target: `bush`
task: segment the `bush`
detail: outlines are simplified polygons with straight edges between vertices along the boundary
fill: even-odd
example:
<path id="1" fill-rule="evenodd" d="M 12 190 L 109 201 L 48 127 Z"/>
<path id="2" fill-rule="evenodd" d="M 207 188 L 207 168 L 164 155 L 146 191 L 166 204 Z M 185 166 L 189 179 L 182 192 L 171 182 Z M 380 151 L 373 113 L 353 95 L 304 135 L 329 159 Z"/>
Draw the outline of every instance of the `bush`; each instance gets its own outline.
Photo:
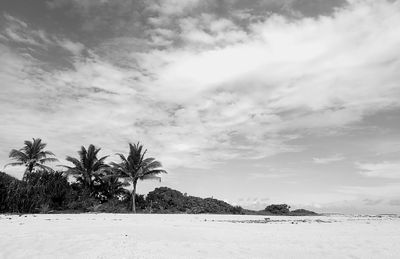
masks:
<path id="1" fill-rule="evenodd" d="M 52 210 L 61 209 L 65 208 L 68 201 L 69 196 L 71 192 L 71 187 L 68 181 L 66 176 L 64 176 L 62 172 L 55 172 L 41 171 L 43 172 L 32 173 L 26 175 L 26 181 L 29 185 L 38 187 L 40 191 L 40 199 L 43 204 L 47 204 L 49 209 Z"/>
<path id="2" fill-rule="evenodd" d="M 18 181 L 17 179 L 11 176 L 10 176 L 3 172 L 0 172 L 0 212 L 8 212 L 9 209 L 8 208 L 9 206 L 7 202 L 8 191 L 10 187 L 9 187 L 13 181 Z"/>
<path id="3" fill-rule="evenodd" d="M 231 213 L 239 214 L 243 213 L 242 208 L 233 206 L 223 201 L 211 198 L 202 199 L 198 197 L 190 196 L 185 195 L 178 191 L 165 187 L 160 187 L 149 193 L 146 198 L 147 210 L 151 212 L 164 213 L 184 213 L 197 214 L 201 213 L 222 214 L 233 214 Z"/>
<path id="4" fill-rule="evenodd" d="M 6 200 L 7 212 L 16 213 L 32 213 L 39 212 L 40 205 L 43 203 L 43 199 L 41 195 L 43 189 L 39 186 L 34 186 L 22 181 L 12 181 L 8 188 Z"/>
<path id="5" fill-rule="evenodd" d="M 245 214 L 245 213 L 242 207 L 238 206 L 234 206 L 231 210 L 231 213 L 234 214 L 241 214 L 241 215 Z"/>
<path id="6" fill-rule="evenodd" d="M 184 196 L 181 192 L 165 187 L 160 187 L 151 192 L 149 192 L 146 199 L 146 203 L 150 206 L 150 211 L 165 212 L 177 212 L 184 211 Z"/>
<path id="7" fill-rule="evenodd" d="M 129 211 L 126 202 L 118 200 L 119 199 L 111 199 L 113 200 L 109 200 L 105 203 L 103 203 L 93 207 L 93 212 L 112 213 L 128 213 Z"/>
<path id="8" fill-rule="evenodd" d="M 289 206 L 286 204 L 274 204 L 267 206 L 265 209 L 265 211 L 271 214 L 276 215 L 288 215 L 290 212 L 290 206 Z"/>
<path id="9" fill-rule="evenodd" d="M 0 191 L 1 195 L 0 202 L 0 208 L 2 212 L 23 213 L 48 212 L 52 210 L 65 208 L 67 201 L 67 197 L 70 192 L 70 186 L 65 176 L 58 172 L 53 173 L 45 171 L 27 174 L 26 173 L 25 181 L 20 181 L 7 175 L 2 172 L 0 179 Z"/>
<path id="10" fill-rule="evenodd" d="M 294 210 L 290 212 L 290 215 L 293 216 L 309 216 L 318 215 L 318 214 L 312 211 L 303 209 L 296 209 L 298 210 Z"/>

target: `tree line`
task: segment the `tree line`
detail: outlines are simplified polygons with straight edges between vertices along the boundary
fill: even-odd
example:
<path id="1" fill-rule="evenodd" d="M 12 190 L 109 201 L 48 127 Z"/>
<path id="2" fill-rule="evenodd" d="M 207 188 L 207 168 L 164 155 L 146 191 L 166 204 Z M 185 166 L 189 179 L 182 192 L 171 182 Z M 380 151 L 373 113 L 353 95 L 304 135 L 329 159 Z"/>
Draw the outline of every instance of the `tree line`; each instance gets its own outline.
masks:
<path id="1" fill-rule="evenodd" d="M 66 159 L 73 166 L 59 165 L 67 170 L 61 172 L 57 171 L 46 165 L 48 162 L 59 162 L 54 153 L 46 149 L 47 144 L 42 142 L 41 138 L 33 138 L 33 141 L 26 140 L 22 149 L 12 149 L 8 156 L 14 161 L 4 166 L 25 166 L 25 171 L 21 182 L 14 179 L 10 179 L 3 175 L 2 185 L 8 184 L 7 193 L 2 195 L 2 199 L 28 201 L 28 196 L 24 200 L 24 195 L 40 195 L 36 192 L 46 193 L 47 188 L 52 188 L 52 191 L 47 190 L 50 195 L 58 192 L 54 185 L 55 183 L 67 186 L 71 177 L 74 179 L 70 187 L 78 196 L 87 200 L 96 199 L 101 202 L 111 200 L 126 199 L 127 191 L 125 187 L 131 185 L 130 199 L 132 212 L 136 213 L 136 187 L 139 180 L 156 179 L 161 179 L 158 175 L 162 173 L 167 173 L 160 162 L 151 157 L 146 157 L 147 150 L 139 142 L 135 144 L 129 144 L 129 149 L 126 156 L 122 154 L 118 153 L 120 161 L 108 163 L 105 161 L 109 156 L 97 157 L 101 149 L 91 144 L 87 149 L 83 145 L 78 152 L 78 157 L 67 156 Z M 37 201 L 29 206 L 35 206 L 39 203 L 45 201 Z M 53 203 L 57 198 L 52 197 L 48 202 Z M 22 205 L 23 210 L 31 210 Z M 48 186 L 48 183 L 52 183 L 53 187 Z"/>
<path id="2" fill-rule="evenodd" d="M 48 213 L 52 211 L 73 213 L 74 212 L 105 212 L 120 213 L 131 211 L 135 213 L 137 208 L 142 212 L 149 213 L 191 213 L 236 214 L 301 216 L 317 214 L 303 209 L 291 211 L 289 206 L 285 204 L 273 204 L 260 211 L 247 210 L 237 206 L 233 206 L 223 201 L 212 198 L 201 198 L 188 195 L 166 187 L 157 188 L 145 196 L 136 194 L 136 187 L 139 180 L 155 179 L 161 180 L 159 175 L 166 172 L 159 161 L 151 157 L 146 157 L 147 150 L 140 143 L 130 144 L 127 155 L 117 154 L 120 161 L 107 163 L 106 159 L 110 156 L 99 157 L 100 148 L 90 145 L 86 148 L 82 145 L 77 157 L 66 156 L 66 160 L 72 165 L 58 165 L 63 171 L 57 171 L 47 165 L 50 162 L 58 162 L 53 152 L 46 150 L 46 145 L 39 137 L 30 141 L 26 141 L 21 149 L 14 149 L 10 151 L 9 156 L 13 161 L 5 166 L 25 166 L 25 171 L 21 181 L 5 173 L 0 172 L 0 213 Z M 132 187 L 131 191 L 127 190 L 128 185 Z"/>

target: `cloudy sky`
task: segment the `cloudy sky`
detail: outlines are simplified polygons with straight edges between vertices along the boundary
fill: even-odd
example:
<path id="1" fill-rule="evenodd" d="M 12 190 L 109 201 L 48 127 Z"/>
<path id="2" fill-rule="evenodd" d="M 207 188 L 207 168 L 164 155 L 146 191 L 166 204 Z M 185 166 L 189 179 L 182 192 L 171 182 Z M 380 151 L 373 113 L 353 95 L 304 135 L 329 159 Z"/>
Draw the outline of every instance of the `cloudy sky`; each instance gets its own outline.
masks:
<path id="1" fill-rule="evenodd" d="M 127 152 L 129 142 L 141 141 L 148 149 L 149 155 L 157 157 L 169 172 L 160 182 L 142 182 L 138 192 L 145 193 L 159 186 L 167 186 L 201 197 L 214 197 L 249 208 L 260 209 L 271 203 L 288 203 L 295 207 L 311 208 L 321 212 L 370 213 L 400 212 L 400 32 L 400 1 L 392 0 L 51 0 L 44 1 L 1 0 L 0 6 L 0 167 L 9 162 L 8 153 L 13 148 L 20 148 L 26 139 L 40 136 L 63 163 L 66 155 L 75 155 L 81 145 L 94 144 L 102 148 L 102 155 Z M 24 169 L 7 167 L 4 171 L 20 178 Z"/>

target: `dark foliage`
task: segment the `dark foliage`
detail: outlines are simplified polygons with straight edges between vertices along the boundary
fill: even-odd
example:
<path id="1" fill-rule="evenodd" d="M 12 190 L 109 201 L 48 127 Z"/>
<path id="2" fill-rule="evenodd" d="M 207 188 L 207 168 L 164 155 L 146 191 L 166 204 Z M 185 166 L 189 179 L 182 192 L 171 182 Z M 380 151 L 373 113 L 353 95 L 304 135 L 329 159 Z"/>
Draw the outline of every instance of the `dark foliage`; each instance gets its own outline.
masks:
<path id="1" fill-rule="evenodd" d="M 271 214 L 274 215 L 288 215 L 290 212 L 290 206 L 289 206 L 286 204 L 274 204 L 267 206 L 265 209 L 266 212 Z"/>
<path id="2" fill-rule="evenodd" d="M 96 197 L 103 202 L 106 201 L 111 200 L 115 198 L 126 199 L 130 194 L 128 190 L 124 188 L 130 185 L 127 182 L 122 180 L 116 173 L 115 171 L 110 168 L 106 169 L 108 170 L 104 170 L 102 174 L 99 174 L 99 179 L 96 185 L 94 185 L 94 192 Z"/>
<path id="3" fill-rule="evenodd" d="M 3 212 L 22 213 L 47 212 L 51 210 L 61 209 L 66 205 L 68 196 L 70 192 L 70 185 L 65 177 L 60 172 L 56 172 L 40 171 L 42 172 L 30 173 L 25 174 L 25 181 L 20 181 L 14 178 L 10 182 L 10 177 L 1 177 L 2 195 L 0 207 Z"/>
<path id="4" fill-rule="evenodd" d="M 147 205 L 145 195 L 137 194 L 136 193 L 135 201 L 135 205 L 137 210 L 145 213 Z M 123 201 L 126 205 L 129 210 L 132 211 L 132 195 L 127 191 L 126 195 L 124 196 Z"/>
<path id="5" fill-rule="evenodd" d="M 3 172 L 0 172 L 0 212 L 7 212 L 8 210 L 7 197 L 10 186 L 13 181 L 19 181 L 13 177 L 10 176 Z"/>
<path id="6" fill-rule="evenodd" d="M 290 212 L 290 215 L 293 216 L 313 216 L 318 215 L 318 214 L 312 211 L 303 209 L 296 209 L 298 210 L 294 210 Z"/>
<path id="7" fill-rule="evenodd" d="M 90 190 L 90 195 L 94 196 L 99 195 L 96 191 L 96 186 L 99 186 L 101 183 L 101 177 L 103 173 L 103 170 L 109 167 L 105 162 L 105 159 L 109 156 L 106 156 L 99 158 L 97 156 L 101 148 L 98 148 L 91 144 L 87 149 L 83 145 L 78 152 L 79 158 L 76 158 L 68 156 L 66 158 L 67 161 L 73 164 L 73 166 L 62 166 L 68 169 L 67 170 L 66 173 L 75 177 L 76 181 L 82 184 L 83 188 Z"/>
<path id="8" fill-rule="evenodd" d="M 105 178 L 104 184 L 98 186 L 99 193 L 104 193 L 104 195 L 95 197 L 90 189 L 84 187 L 80 182 L 69 183 L 67 177 L 61 172 L 56 172 L 41 171 L 34 173 L 27 173 L 22 181 L 0 172 L 0 212 L 13 213 L 49 213 L 53 211 L 64 212 L 102 212 L 125 213 L 130 209 L 131 203 L 131 196 L 128 190 L 122 188 L 119 182 L 112 178 Z M 142 210 L 145 210 L 146 204 L 145 199 L 143 195 L 137 195 L 136 206 Z"/>
<path id="9" fill-rule="evenodd" d="M 95 207 L 99 205 L 100 203 L 99 199 L 96 198 L 91 195 L 92 193 L 90 189 L 85 187 L 80 183 L 72 183 L 71 185 L 70 183 L 71 191 L 69 194 L 69 201 L 65 209 L 68 210 L 83 212 L 88 212 L 93 211 Z"/>
<path id="10" fill-rule="evenodd" d="M 53 211 L 58 212 L 67 212 L 71 213 L 84 212 L 128 213 L 132 208 L 132 196 L 130 192 L 122 187 L 117 179 L 113 177 L 102 179 L 103 184 L 98 186 L 98 192 L 103 195 L 98 197 L 92 195 L 93 191 L 85 187 L 80 182 L 69 183 L 67 177 L 60 172 L 39 171 L 39 172 L 26 174 L 23 182 L 0 171 L 0 212 L 13 213 L 48 213 Z M 239 206 L 233 206 L 223 201 L 212 198 L 201 198 L 187 195 L 175 190 L 165 187 L 160 187 L 149 193 L 146 198 L 144 195 L 136 195 L 135 204 L 138 210 L 145 213 L 184 213 L 197 214 L 201 213 L 218 214 L 240 214 L 263 215 L 279 215 L 302 216 L 319 215 L 314 212 L 302 209 L 290 211 L 290 207 L 285 204 L 274 204 L 267 206 L 263 211 L 257 211 L 245 210 Z"/>
<path id="11" fill-rule="evenodd" d="M 189 213 L 196 214 L 200 213 L 223 214 L 242 214 L 244 210 L 240 207 L 235 207 L 223 201 L 211 198 L 204 199 L 197 197 L 183 195 L 181 192 L 165 187 L 156 188 L 156 189 L 148 194 L 146 199 L 147 207 L 150 212 L 163 213 Z"/>
<path id="12" fill-rule="evenodd" d="M 56 172 L 40 171 L 42 172 L 26 174 L 26 181 L 28 185 L 40 187 L 41 202 L 48 205 L 50 209 L 61 209 L 64 207 L 71 192 L 71 188 L 66 176 L 64 176 L 62 172 Z"/>
<path id="13" fill-rule="evenodd" d="M 93 192 L 89 188 L 85 188 L 80 182 L 69 183 L 66 176 L 59 172 L 40 171 L 40 172 L 26 174 L 25 180 L 21 181 L 10 176 L 4 173 L 0 172 L 0 212 L 15 213 L 48 213 L 53 211 L 74 213 L 81 212 L 128 213 L 132 208 L 132 196 L 130 192 L 122 187 L 119 181 L 114 177 L 104 178 L 103 184 L 98 186 L 98 191 L 102 196 L 92 196 Z M 165 187 L 160 187 L 149 193 L 146 198 L 144 195 L 136 195 L 135 204 L 137 209 L 142 212 L 149 213 L 184 213 L 197 214 L 201 213 L 218 214 L 241 214 L 264 215 L 281 215 L 300 216 L 319 215 L 314 212 L 302 209 L 291 211 L 289 206 L 285 204 L 275 204 L 267 206 L 265 210 L 259 211 L 244 210 L 239 206 L 233 206 L 223 201 L 212 198 L 201 198 L 187 195 L 175 190 Z"/>

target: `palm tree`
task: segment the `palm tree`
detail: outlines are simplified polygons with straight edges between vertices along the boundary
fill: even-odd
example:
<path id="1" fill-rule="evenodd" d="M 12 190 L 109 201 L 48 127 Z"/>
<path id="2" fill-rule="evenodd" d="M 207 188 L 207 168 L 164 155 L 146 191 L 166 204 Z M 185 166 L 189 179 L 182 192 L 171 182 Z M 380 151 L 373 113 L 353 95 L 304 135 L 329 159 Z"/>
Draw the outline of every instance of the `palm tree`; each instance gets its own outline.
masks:
<path id="1" fill-rule="evenodd" d="M 79 156 L 79 159 L 68 156 L 67 155 L 66 160 L 70 162 L 74 165 L 73 167 L 61 165 L 69 170 L 66 171 L 67 174 L 75 176 L 76 180 L 81 183 L 85 187 L 89 189 L 87 190 L 93 191 L 94 186 L 94 182 L 99 179 L 100 175 L 102 169 L 109 167 L 104 161 L 108 156 L 101 157 L 99 160 L 97 157 L 97 155 L 102 148 L 97 148 L 92 144 L 86 149 L 83 145 L 78 152 Z"/>
<path id="2" fill-rule="evenodd" d="M 136 195 L 136 187 L 138 180 L 155 179 L 160 179 L 162 178 L 155 176 L 161 173 L 168 173 L 162 169 L 162 164 L 154 158 L 143 158 L 148 150 L 143 150 L 143 146 L 139 142 L 136 144 L 129 144 L 130 150 L 129 150 L 128 158 L 121 154 L 118 154 L 122 161 L 121 163 L 111 163 L 111 164 L 121 177 L 126 178 L 132 183 L 133 187 L 131 194 L 132 200 L 132 212 L 136 213 L 135 199 Z"/>
<path id="3" fill-rule="evenodd" d="M 56 156 L 50 151 L 44 150 L 47 144 L 42 142 L 41 138 L 34 139 L 33 137 L 33 141 L 28 141 L 28 140 L 24 142 L 24 147 L 18 150 L 12 149 L 9 154 L 9 157 L 17 162 L 10 163 L 4 166 L 17 166 L 26 165 L 26 170 L 24 176 L 25 179 L 26 173 L 31 173 L 38 168 L 45 170 L 53 171 L 53 169 L 49 167 L 44 165 L 46 163 L 59 161 L 55 158 L 47 157 L 50 156 Z"/>

